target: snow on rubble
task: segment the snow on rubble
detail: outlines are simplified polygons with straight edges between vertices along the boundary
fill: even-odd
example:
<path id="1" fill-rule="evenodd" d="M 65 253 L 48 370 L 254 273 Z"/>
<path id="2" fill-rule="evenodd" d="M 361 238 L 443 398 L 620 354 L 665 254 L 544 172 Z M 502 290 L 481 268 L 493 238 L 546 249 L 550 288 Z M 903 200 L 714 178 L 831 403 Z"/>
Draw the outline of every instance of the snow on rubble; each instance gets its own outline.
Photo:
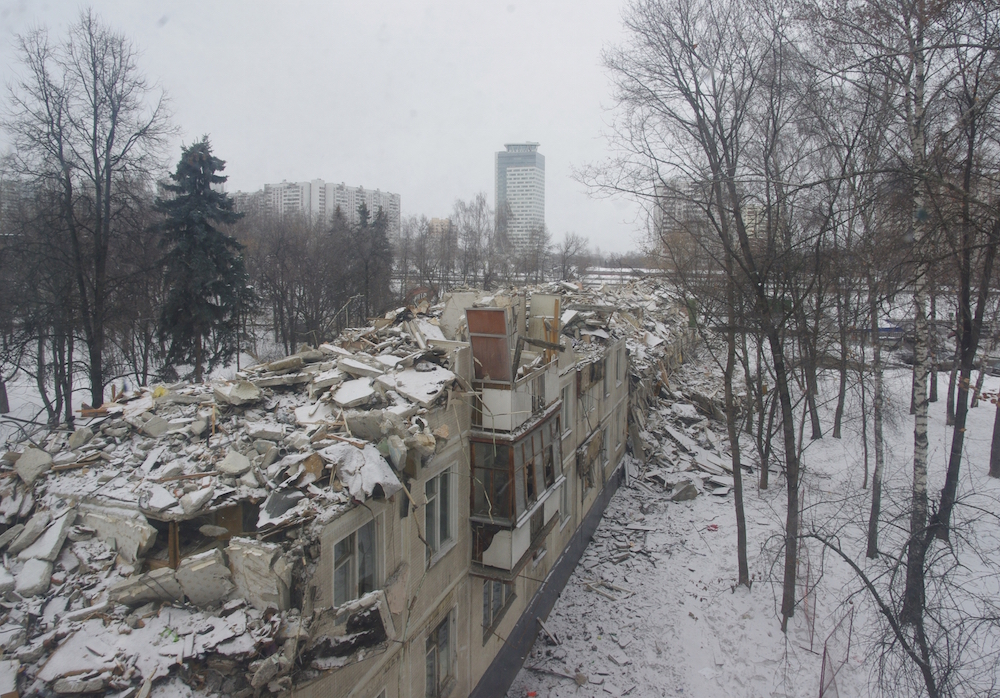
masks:
<path id="1" fill-rule="evenodd" d="M 316 571 L 318 541 L 322 528 L 369 498 L 389 498 L 404 488 L 406 464 L 428 458 L 459 434 L 447 419 L 434 420 L 467 385 L 458 362 L 469 361 L 464 308 L 507 302 L 517 295 L 468 291 L 452 294 L 435 307 L 425 303 L 391 311 L 368 327 L 345 330 L 334 343 L 304 348 L 293 355 L 239 371 L 233 379 L 201 385 L 182 383 L 128 391 L 96 409 L 84 409 L 74 431 L 56 429 L 0 454 L 0 593 L 5 597 L 0 612 L 0 684 L 13 686 L 15 695 L 92 693 L 109 695 L 138 690 L 140 695 L 248 695 L 290 690 L 295 669 L 299 678 L 355 662 L 370 645 L 396 637 L 384 591 L 378 590 L 339 608 L 322 612 L 297 607 L 300 591 Z M 577 357 L 597 356 L 608 337 L 627 337 L 636 403 L 650 399 L 651 382 L 638 377 L 665 374 L 682 361 L 664 349 L 688 321 L 673 292 L 653 283 L 591 290 L 561 282 L 534 290 L 563 297 L 558 340 L 572 345 Z M 701 423 L 719 407 L 713 392 L 692 388 L 686 435 L 693 443 L 676 445 L 705 478 L 697 487 L 728 488 L 718 439 Z M 519 346 L 519 372 L 526 374 L 542 361 L 542 352 Z M 345 635 L 345 616 L 366 632 Z M 644 426 L 643 439 L 651 451 L 654 439 Z"/>
<path id="2" fill-rule="evenodd" d="M 433 455 L 438 441 L 421 415 L 448 396 L 456 380 L 450 350 L 420 348 L 393 312 L 375 328 L 349 331 L 338 341 L 240 371 L 234 380 L 205 385 L 178 384 L 124 393 L 97 409 L 83 411 L 75 431 L 54 430 L 40 440 L 17 444 L 0 459 L 1 591 L 5 598 L 0 616 L 0 683 L 12 689 L 3 695 L 108 693 L 140 688 L 143 695 L 189 691 L 237 695 L 288 690 L 292 665 L 348 664 L 355 649 L 340 641 L 344 625 L 323 632 L 321 643 L 309 630 L 323 625 L 291 605 L 293 589 L 316 565 L 310 551 L 323 526 L 366 499 L 391 497 L 402 488 L 397 468 L 407 458 Z M 385 608 L 384 595 L 377 591 L 337 611 L 341 617 Z M 384 625 L 392 619 L 383 611 L 374 615 L 380 638 L 393 635 Z M 423 317 L 418 326 L 430 336 L 437 319 Z M 339 647 L 330 660 L 322 648 L 331 644 Z M 177 684 L 180 668 L 188 685 Z"/>

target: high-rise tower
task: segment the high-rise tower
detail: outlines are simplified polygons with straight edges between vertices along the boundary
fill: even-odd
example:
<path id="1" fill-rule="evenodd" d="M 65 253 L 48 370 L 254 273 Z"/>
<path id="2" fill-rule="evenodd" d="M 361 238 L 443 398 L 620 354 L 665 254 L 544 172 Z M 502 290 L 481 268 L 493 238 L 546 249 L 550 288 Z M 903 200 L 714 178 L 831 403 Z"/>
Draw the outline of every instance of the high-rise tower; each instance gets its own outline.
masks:
<path id="1" fill-rule="evenodd" d="M 506 231 L 508 239 L 515 249 L 524 249 L 528 245 L 532 232 L 541 229 L 545 222 L 545 157 L 537 151 L 539 144 L 534 142 L 505 144 L 505 151 L 496 152 L 495 196 L 498 224 Z"/>

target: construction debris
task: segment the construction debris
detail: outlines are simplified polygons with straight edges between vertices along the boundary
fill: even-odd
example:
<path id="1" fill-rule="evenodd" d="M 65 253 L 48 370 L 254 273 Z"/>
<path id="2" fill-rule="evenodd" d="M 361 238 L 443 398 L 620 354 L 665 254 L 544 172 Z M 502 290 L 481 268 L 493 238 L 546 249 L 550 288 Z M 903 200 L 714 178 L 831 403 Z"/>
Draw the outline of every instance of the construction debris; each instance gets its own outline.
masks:
<path id="1" fill-rule="evenodd" d="M 0 460 L 0 592 L 6 600 L 0 613 L 0 688 L 9 693 L 149 695 L 156 682 L 214 680 L 207 692 L 244 695 L 275 693 L 362 659 L 370 649 L 397 637 L 390 606 L 400 593 L 389 585 L 333 609 L 314 610 L 308 587 L 316 571 L 324 528 L 370 499 L 390 499 L 402 491 L 406 507 L 417 505 L 404 485 L 422 464 L 465 432 L 450 404 L 470 392 L 474 374 L 465 308 L 510 308 L 529 330 L 493 375 L 526 376 L 547 362 L 575 359 L 582 383 L 610 380 L 598 358 L 605 343 L 627 339 L 628 365 L 606 369 L 630 383 L 630 433 L 639 483 L 664 489 L 678 486 L 672 477 L 691 467 L 714 479 L 699 484 L 704 490 L 726 487 L 725 429 L 708 425 L 721 414 L 712 386 L 685 385 L 675 373 L 698 339 L 687 327 L 687 307 L 666 288 L 642 281 L 623 288 L 582 289 L 571 283 L 548 284 L 533 291 L 530 312 L 523 292 L 456 291 L 438 305 L 394 309 L 368 327 L 345 330 L 336 341 L 238 371 L 234 378 L 201 385 L 184 383 L 121 391 L 112 402 L 84 411 L 73 429 L 59 430 L 13 446 Z M 676 412 L 645 412 L 658 396 L 673 389 L 686 396 Z M 587 587 L 616 601 L 631 594 L 623 587 L 596 581 Z M 643 552 L 640 544 L 609 552 L 608 564 L 617 564 Z M 659 437 L 668 434 L 678 443 L 677 453 L 664 452 Z M 582 685 L 586 676 L 567 675 Z M 586 447 L 600 450 L 599 438 Z"/>

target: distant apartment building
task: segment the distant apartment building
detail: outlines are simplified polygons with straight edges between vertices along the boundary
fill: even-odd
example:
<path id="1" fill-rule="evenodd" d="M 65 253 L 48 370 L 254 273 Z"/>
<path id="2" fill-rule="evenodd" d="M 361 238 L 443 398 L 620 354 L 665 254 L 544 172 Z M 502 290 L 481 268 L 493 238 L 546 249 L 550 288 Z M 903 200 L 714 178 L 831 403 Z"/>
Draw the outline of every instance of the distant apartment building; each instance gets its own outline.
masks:
<path id="1" fill-rule="evenodd" d="M 506 232 L 508 239 L 515 250 L 521 250 L 528 246 L 532 233 L 545 225 L 545 157 L 537 151 L 539 144 L 534 142 L 504 144 L 506 150 L 495 153 L 495 197 L 498 223 Z"/>
<path id="2" fill-rule="evenodd" d="M 431 237 L 442 238 L 450 234 L 454 231 L 454 226 L 449 218 L 431 218 L 428 224 L 428 232 Z"/>
<path id="3" fill-rule="evenodd" d="M 349 223 L 359 223 L 358 208 L 363 202 L 373 217 L 381 208 L 388 218 L 388 234 L 391 240 L 397 238 L 400 230 L 400 195 L 379 190 L 368 190 L 361 186 L 356 187 L 326 182 L 320 178 L 305 182 L 283 182 L 275 184 L 265 184 L 263 190 L 252 193 L 238 192 L 234 197 L 240 210 L 263 210 L 280 216 L 302 214 L 313 220 L 330 220 L 338 206 Z"/>

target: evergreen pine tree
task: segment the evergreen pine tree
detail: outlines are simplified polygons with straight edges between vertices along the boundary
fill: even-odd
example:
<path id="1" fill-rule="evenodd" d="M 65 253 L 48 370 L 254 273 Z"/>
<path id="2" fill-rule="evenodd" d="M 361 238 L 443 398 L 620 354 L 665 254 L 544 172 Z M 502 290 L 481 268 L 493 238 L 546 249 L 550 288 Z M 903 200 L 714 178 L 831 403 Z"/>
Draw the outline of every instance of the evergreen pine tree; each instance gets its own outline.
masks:
<path id="1" fill-rule="evenodd" d="M 240 242 L 215 227 L 233 223 L 242 216 L 234 210 L 234 202 L 227 194 L 212 187 L 226 181 L 227 177 L 217 174 L 225 168 L 225 162 L 212 155 L 211 146 L 207 136 L 183 149 L 181 158 L 165 189 L 174 196 L 156 199 L 155 208 L 166 215 L 161 244 L 166 250 L 164 262 L 169 292 L 160 317 L 159 330 L 161 340 L 170 343 L 166 361 L 168 366 L 193 362 L 195 380 L 201 383 L 206 365 L 208 370 L 231 359 L 237 349 L 239 312 L 252 300 Z"/>

